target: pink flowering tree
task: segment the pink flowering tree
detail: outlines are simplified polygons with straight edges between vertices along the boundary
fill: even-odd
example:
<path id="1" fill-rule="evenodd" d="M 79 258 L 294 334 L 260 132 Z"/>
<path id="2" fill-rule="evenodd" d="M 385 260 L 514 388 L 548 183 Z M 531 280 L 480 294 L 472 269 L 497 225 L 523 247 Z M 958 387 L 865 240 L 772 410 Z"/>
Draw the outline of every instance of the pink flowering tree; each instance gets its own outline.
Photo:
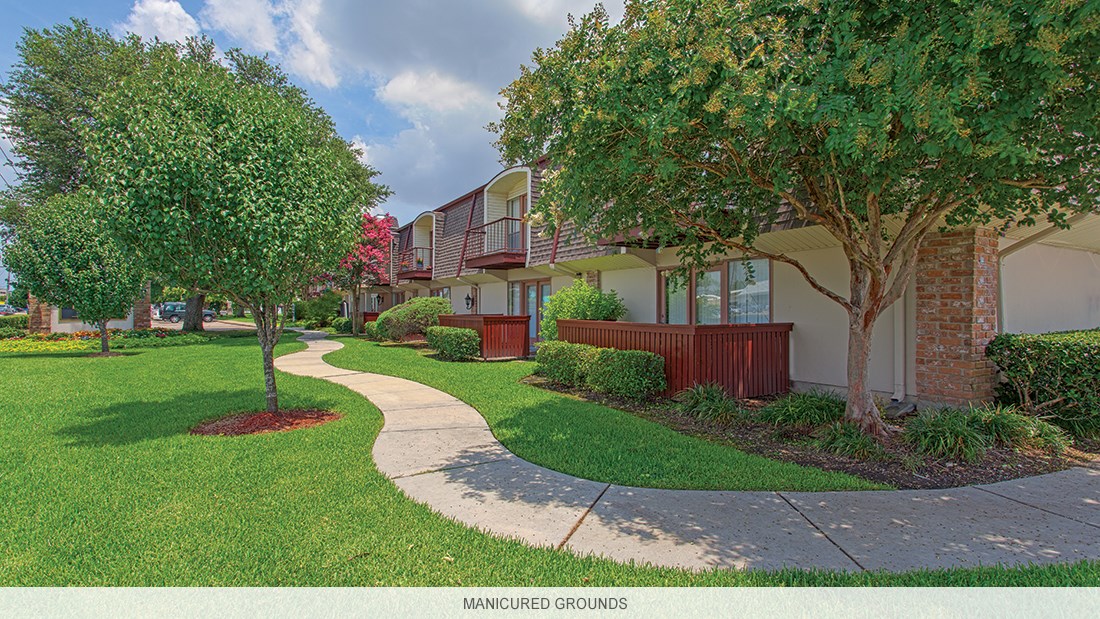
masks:
<path id="1" fill-rule="evenodd" d="M 350 314 L 353 335 L 359 335 L 362 319 L 360 304 L 361 292 L 363 288 L 388 283 L 392 234 L 395 221 L 389 214 L 376 217 L 366 212 L 363 216 L 357 240 L 350 253 L 341 260 L 337 269 L 327 277 L 333 286 L 349 293 L 351 297 Z"/>

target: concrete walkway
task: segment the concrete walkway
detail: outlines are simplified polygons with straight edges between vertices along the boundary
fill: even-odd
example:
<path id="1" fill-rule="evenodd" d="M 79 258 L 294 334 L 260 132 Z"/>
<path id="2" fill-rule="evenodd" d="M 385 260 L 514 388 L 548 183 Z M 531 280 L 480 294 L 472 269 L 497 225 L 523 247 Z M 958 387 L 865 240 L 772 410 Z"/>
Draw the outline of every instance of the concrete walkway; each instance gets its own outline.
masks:
<path id="1" fill-rule="evenodd" d="M 767 569 L 790 567 L 852 571 L 963 567 L 997 564 L 1069 562 L 1100 558 L 1100 469 L 1077 468 L 1043 476 L 982 486 L 941 490 L 837 492 L 753 492 L 670 490 L 626 487 L 577 478 L 534 465 L 515 456 L 496 440 L 479 412 L 452 396 L 410 380 L 337 368 L 325 363 L 321 356 L 343 346 L 318 332 L 305 332 L 308 350 L 277 358 L 275 367 L 287 373 L 326 379 L 364 395 L 382 411 L 386 422 L 373 447 L 375 465 L 412 499 L 464 524 L 536 545 L 565 548 L 579 554 L 596 554 L 617 560 L 692 569 L 720 567 Z"/>

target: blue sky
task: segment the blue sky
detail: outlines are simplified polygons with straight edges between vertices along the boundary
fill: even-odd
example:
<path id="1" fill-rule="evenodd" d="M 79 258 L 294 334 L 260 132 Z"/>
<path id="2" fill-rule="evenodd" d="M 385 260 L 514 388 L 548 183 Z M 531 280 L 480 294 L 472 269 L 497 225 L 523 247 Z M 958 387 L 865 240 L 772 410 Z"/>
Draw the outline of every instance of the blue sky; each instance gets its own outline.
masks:
<path id="1" fill-rule="evenodd" d="M 440 205 L 491 178 L 500 166 L 485 125 L 499 117 L 498 91 L 512 80 L 537 46 L 551 46 L 567 27 L 567 14 L 581 14 L 593 8 L 595 0 L 131 0 L 108 2 L 83 2 L 60 0 L 0 0 L 0 74 L 6 75 L 16 58 L 15 46 L 25 27 L 44 28 L 76 16 L 119 34 L 127 31 L 171 40 L 202 32 L 212 37 L 220 48 L 241 47 L 256 54 L 268 53 L 333 116 L 342 135 L 364 147 L 367 161 L 382 171 L 382 180 L 396 192 L 385 208 L 405 222 L 419 212 Z M 622 14 L 621 0 L 604 2 L 614 17 Z M 13 181 L 11 170 L 3 169 L 4 176 Z"/>
<path id="2" fill-rule="evenodd" d="M 15 46 L 25 27 L 40 29 L 78 16 L 118 34 L 128 31 L 174 41 L 203 31 L 223 50 L 238 46 L 254 54 L 268 53 L 333 116 L 342 135 L 363 147 L 366 160 L 382 172 L 381 179 L 396 192 L 384 208 L 404 223 L 421 211 L 436 207 L 490 179 L 499 169 L 498 157 L 485 124 L 499 117 L 498 92 L 513 79 L 536 47 L 552 45 L 567 29 L 567 15 L 588 12 L 596 0 L 138 0 L 87 2 L 58 0 L 0 0 L 0 75 L 6 76 L 16 57 Z M 604 1 L 613 18 L 622 16 L 622 0 Z M 4 166 L 0 171 L 9 182 L 14 182 L 12 170 Z M 11 147 L 0 137 L 0 149 Z"/>

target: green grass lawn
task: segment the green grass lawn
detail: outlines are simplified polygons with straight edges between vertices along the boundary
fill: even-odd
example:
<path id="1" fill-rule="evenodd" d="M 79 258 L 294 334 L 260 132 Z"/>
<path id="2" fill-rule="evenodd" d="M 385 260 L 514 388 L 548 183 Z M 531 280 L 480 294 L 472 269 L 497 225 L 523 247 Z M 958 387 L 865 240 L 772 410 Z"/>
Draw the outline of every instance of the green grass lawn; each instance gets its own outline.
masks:
<path id="1" fill-rule="evenodd" d="M 883 489 L 882 485 L 844 474 L 772 460 L 689 436 L 622 411 L 518 382 L 534 370 L 532 362 L 474 363 L 442 362 L 414 349 L 343 338 L 344 348 L 325 356 L 326 361 L 340 367 L 403 377 L 427 384 L 451 394 L 473 406 L 486 418 L 495 436 L 514 453 L 527 460 L 564 473 L 603 482 L 656 488 L 813 491 Z"/>
<path id="2" fill-rule="evenodd" d="M 549 585 L 1094 585 L 1100 582 L 1100 563 L 1014 569 L 987 568 L 946 572 L 847 575 L 793 571 L 774 573 L 719 571 L 700 573 L 633 567 L 500 540 L 447 520 L 408 500 L 374 468 L 369 453 L 383 418 L 367 401 L 347 389 L 318 380 L 279 374 L 280 392 L 285 407 L 326 408 L 342 412 L 345 418 L 323 426 L 286 433 L 227 438 L 191 436 L 187 430 L 202 420 L 263 406 L 258 345 L 247 337 L 190 346 L 133 351 L 116 358 L 88 358 L 85 353 L 3 354 L 0 364 L 0 585 L 318 585 Z M 291 341 L 278 347 L 283 355 L 303 346 Z"/>

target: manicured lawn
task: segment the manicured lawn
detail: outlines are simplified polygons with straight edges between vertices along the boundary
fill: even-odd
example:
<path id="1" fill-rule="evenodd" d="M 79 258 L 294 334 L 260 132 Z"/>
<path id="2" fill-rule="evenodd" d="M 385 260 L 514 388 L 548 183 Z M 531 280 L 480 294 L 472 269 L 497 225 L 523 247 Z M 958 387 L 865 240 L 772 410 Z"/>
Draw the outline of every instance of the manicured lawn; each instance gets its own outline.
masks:
<path id="1" fill-rule="evenodd" d="M 228 438 L 190 436 L 187 431 L 201 420 L 263 406 L 258 345 L 246 337 L 190 346 L 135 351 L 116 358 L 90 359 L 83 353 L 0 354 L 0 585 L 443 585 L 1083 585 L 1100 583 L 1100 563 L 1006 570 L 993 568 L 899 575 L 871 574 L 845 575 L 792 571 L 765 573 L 724 571 L 695 574 L 667 569 L 638 568 L 500 540 L 446 520 L 407 499 L 375 469 L 368 454 L 383 420 L 376 409 L 351 391 L 322 381 L 279 374 L 283 406 L 334 409 L 345 418 L 317 428 L 286 433 Z M 278 347 L 283 355 L 302 346 L 292 341 Z"/>
<path id="2" fill-rule="evenodd" d="M 817 491 L 883 489 L 880 485 L 849 475 L 775 461 L 679 433 L 622 411 L 520 383 L 535 368 L 532 362 L 476 363 L 443 362 L 409 347 L 383 345 L 344 337 L 345 347 L 324 357 L 327 362 L 340 367 L 403 377 L 433 386 L 466 401 L 486 418 L 495 436 L 514 453 L 527 460 L 558 471 L 593 480 L 633 486 L 694 489 Z"/>

